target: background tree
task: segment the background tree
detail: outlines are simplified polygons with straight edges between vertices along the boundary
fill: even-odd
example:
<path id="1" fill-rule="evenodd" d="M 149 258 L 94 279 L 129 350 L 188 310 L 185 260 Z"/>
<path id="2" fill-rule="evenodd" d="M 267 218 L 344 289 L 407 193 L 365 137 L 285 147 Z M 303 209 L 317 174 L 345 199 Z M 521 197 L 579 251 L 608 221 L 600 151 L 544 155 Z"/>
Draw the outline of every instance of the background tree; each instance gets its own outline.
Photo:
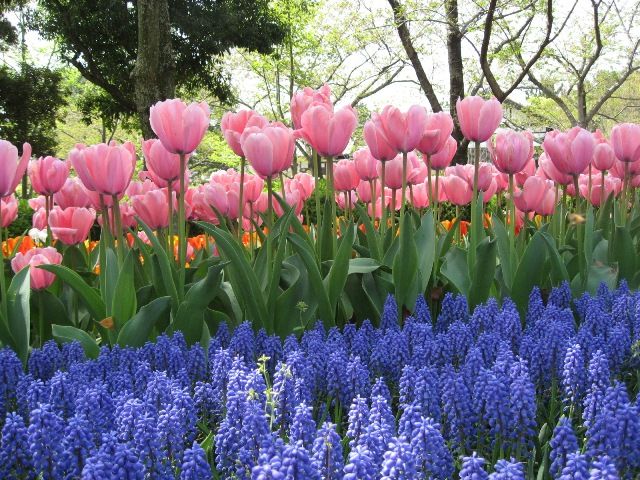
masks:
<path id="1" fill-rule="evenodd" d="M 235 46 L 268 53 L 283 37 L 283 31 L 270 9 L 268 0 L 224 0 L 220 1 L 178 0 L 141 0 L 133 1 L 117 0 L 96 2 L 92 0 L 38 0 L 38 9 L 33 25 L 43 37 L 56 42 L 62 59 L 77 68 L 84 78 L 103 89 L 113 99 L 122 115 L 137 115 L 145 138 L 152 135 L 146 111 L 151 102 L 175 95 L 175 89 L 190 90 L 206 88 L 221 99 L 228 99 L 230 91 L 228 76 L 222 68 L 222 55 Z M 146 47 L 141 52 L 139 41 Z"/>
<path id="2" fill-rule="evenodd" d="M 4 14 L 9 10 L 3 10 L 3 17 L 14 32 L 10 33 L 5 44 L 6 50 L 14 60 L 13 66 L 6 62 L 0 66 L 0 138 L 10 141 L 20 148 L 23 142 L 28 141 L 32 146 L 34 155 L 55 155 L 57 144 L 56 123 L 59 117 L 60 108 L 65 104 L 64 93 L 61 89 L 61 72 L 48 66 L 37 66 L 29 56 L 26 40 L 26 19 L 28 12 L 25 2 L 11 2 L 4 5 L 18 10 L 18 22 L 17 29 Z M 22 194 L 25 199 L 28 195 L 26 173 L 22 183 Z"/>
<path id="3" fill-rule="evenodd" d="M 454 136 L 460 145 L 457 155 L 457 161 L 466 162 L 467 146 L 458 125 L 455 104 L 457 99 L 469 94 L 483 92 L 490 93 L 503 103 L 520 86 L 530 70 L 540 59 L 547 48 L 559 35 L 566 25 L 571 13 L 564 13 L 559 22 L 555 17 L 555 8 L 553 0 L 538 1 L 534 0 L 471 2 L 448 0 L 433 2 L 387 0 L 393 15 L 393 22 L 407 57 L 411 63 L 421 88 L 428 100 L 433 111 L 448 109 L 455 122 Z M 446 69 L 448 80 L 448 88 L 438 91 L 436 77 L 424 67 L 422 54 L 426 45 L 431 49 L 429 61 L 439 65 L 437 71 L 441 74 Z M 513 62 L 512 57 L 515 51 L 524 59 L 520 64 Z M 444 44 L 442 49 L 433 48 L 433 43 Z M 446 67 L 439 60 L 446 58 Z M 446 57 L 442 55 L 441 51 L 446 51 Z"/>
<path id="4" fill-rule="evenodd" d="M 614 0 L 590 0 L 582 1 L 573 21 L 581 28 L 573 28 L 563 36 L 562 40 L 546 51 L 541 62 L 528 72 L 528 78 L 537 90 L 536 94 L 549 99 L 544 104 L 554 103 L 556 108 L 549 111 L 555 114 L 544 115 L 544 110 L 539 110 L 551 126 L 578 125 L 588 128 L 604 127 L 608 124 L 628 117 L 627 106 L 639 103 L 638 88 L 616 99 L 616 94 L 634 74 L 640 70 L 640 2 L 618 2 Z M 606 110 L 606 104 L 617 99 L 619 113 Z M 557 115 L 558 108 L 565 118 L 559 119 Z M 522 64 L 523 58 L 516 54 L 517 61 Z M 621 105 L 622 98 L 626 99 L 626 105 Z"/>
<path id="5" fill-rule="evenodd" d="M 362 102 L 394 84 L 414 81 L 400 75 L 406 70 L 407 65 L 391 31 L 382 29 L 380 19 L 375 11 L 367 11 L 360 3 L 349 0 L 275 0 L 272 5 L 285 31 L 284 40 L 269 55 L 238 49 L 228 59 L 229 69 L 234 71 L 234 83 L 242 86 L 234 89 L 236 103 L 249 108 L 258 108 L 274 119 L 290 124 L 289 107 L 291 96 L 301 88 L 308 86 L 317 88 L 326 82 L 330 84 L 335 102 L 349 103 L 358 109 L 362 121 L 368 117 L 369 112 Z M 298 152 L 302 158 L 310 159 L 310 151 L 304 142 L 298 142 Z M 358 142 L 362 138 L 354 135 L 354 140 Z"/>

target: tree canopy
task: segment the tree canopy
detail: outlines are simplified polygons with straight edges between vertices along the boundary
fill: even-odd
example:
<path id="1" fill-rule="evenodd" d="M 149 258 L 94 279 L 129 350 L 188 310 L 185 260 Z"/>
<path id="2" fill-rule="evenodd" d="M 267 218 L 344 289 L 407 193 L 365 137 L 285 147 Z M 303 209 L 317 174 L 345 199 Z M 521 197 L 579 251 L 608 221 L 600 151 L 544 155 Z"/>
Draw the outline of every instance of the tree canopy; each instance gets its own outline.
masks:
<path id="1" fill-rule="evenodd" d="M 100 87 L 113 99 L 121 113 L 132 116 L 136 114 L 135 80 L 132 74 L 137 61 L 138 39 L 138 1 L 108 0 L 97 2 L 90 0 L 38 0 L 32 26 L 46 39 L 54 41 L 62 59 L 75 67 L 87 80 Z M 223 101 L 230 97 L 230 88 L 227 75 L 221 67 L 221 56 L 235 46 L 265 53 L 284 38 L 284 32 L 270 8 L 268 0 L 167 0 L 170 25 L 170 37 L 175 85 L 180 89 L 206 88 Z M 103 104 L 113 114 L 113 105 L 97 102 L 98 107 Z"/>

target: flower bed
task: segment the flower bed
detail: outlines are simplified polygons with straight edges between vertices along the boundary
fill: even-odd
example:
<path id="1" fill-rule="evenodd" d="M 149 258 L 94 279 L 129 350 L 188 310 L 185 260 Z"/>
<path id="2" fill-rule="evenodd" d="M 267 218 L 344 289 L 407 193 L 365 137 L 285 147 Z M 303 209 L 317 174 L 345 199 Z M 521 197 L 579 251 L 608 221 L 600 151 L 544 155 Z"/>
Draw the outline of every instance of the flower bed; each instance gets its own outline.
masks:
<path id="1" fill-rule="evenodd" d="M 640 337 L 639 295 L 622 286 L 614 292 L 602 287 L 596 296 L 584 296 L 573 302 L 567 284 L 552 291 L 545 306 L 537 288 L 532 292 L 524 319 L 509 298 L 500 307 L 493 299 L 469 313 L 465 297 L 446 295 L 440 315 L 432 321 L 424 300 L 418 299 L 415 314 L 399 326 L 395 301 L 388 297 L 379 329 L 368 323 L 325 331 L 321 324 L 305 332 L 299 341 L 293 334 L 283 341 L 260 330 L 256 335 L 247 322 L 231 332 L 223 323 L 205 350 L 199 343 L 188 347 L 181 334 L 162 336 L 138 349 L 103 346 L 97 359 L 87 360 L 79 343 L 48 343 L 30 354 L 27 374 L 11 349 L 0 350 L 0 410 L 4 419 L 0 444 L 0 478 L 75 478 L 98 479 L 150 478 L 327 479 L 413 479 L 636 478 L 640 471 L 640 423 L 636 358 L 632 349 Z"/>

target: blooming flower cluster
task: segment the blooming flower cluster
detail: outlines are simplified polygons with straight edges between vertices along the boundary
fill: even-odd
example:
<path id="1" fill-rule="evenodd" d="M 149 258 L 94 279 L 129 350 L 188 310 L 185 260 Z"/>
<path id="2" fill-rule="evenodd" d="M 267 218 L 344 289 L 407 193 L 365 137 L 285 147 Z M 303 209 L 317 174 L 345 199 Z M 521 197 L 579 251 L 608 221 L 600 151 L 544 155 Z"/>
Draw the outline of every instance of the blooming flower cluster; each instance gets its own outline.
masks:
<path id="1" fill-rule="evenodd" d="M 437 318 L 433 319 L 425 300 L 419 297 L 414 313 L 400 324 L 394 299 L 388 297 L 379 327 L 368 322 L 325 331 L 321 323 L 298 338 L 292 335 L 283 341 L 241 323 L 233 332 L 223 323 L 207 347 L 187 345 L 179 332 L 138 348 L 103 348 L 96 359 L 86 358 L 80 343 L 48 344 L 32 351 L 26 370 L 11 350 L 0 349 L 0 478 L 189 479 L 227 478 L 238 479 L 522 479 L 526 478 L 583 479 L 639 478 L 640 472 L 640 407 L 637 397 L 633 346 L 640 338 L 640 295 L 623 286 L 573 301 L 567 284 L 552 291 L 545 303 L 539 289 L 532 292 L 527 313 L 523 318 L 508 298 L 501 306 L 493 300 L 469 313 L 465 297 L 448 295 Z"/>

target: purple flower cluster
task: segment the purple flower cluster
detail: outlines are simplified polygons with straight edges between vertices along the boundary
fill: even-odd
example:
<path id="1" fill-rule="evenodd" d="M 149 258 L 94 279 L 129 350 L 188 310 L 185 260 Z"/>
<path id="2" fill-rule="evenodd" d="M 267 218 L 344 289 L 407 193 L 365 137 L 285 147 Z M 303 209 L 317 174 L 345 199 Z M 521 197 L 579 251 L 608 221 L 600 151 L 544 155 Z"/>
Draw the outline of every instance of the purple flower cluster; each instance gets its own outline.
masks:
<path id="1" fill-rule="evenodd" d="M 96 359 L 86 359 L 79 344 L 48 343 L 32 352 L 25 370 L 11 350 L 0 349 L 0 478 L 190 479 L 228 478 L 243 479 L 520 479 L 540 473 L 555 478 L 636 478 L 640 473 L 640 409 L 632 343 L 640 337 L 640 296 L 623 287 L 572 301 L 565 285 L 552 292 L 546 305 L 538 289 L 531 294 L 528 313 L 521 319 L 515 304 L 507 299 L 500 306 L 494 299 L 470 312 L 465 297 L 448 295 L 438 316 L 432 314 L 423 298 L 416 303 L 416 310 L 400 324 L 394 299 L 387 298 L 379 329 L 369 322 L 326 331 L 320 322 L 301 336 L 282 339 L 254 331 L 247 322 L 231 331 L 223 324 L 206 349 L 199 345 L 188 346 L 180 333 L 160 337 L 138 349 L 104 347 Z"/>

